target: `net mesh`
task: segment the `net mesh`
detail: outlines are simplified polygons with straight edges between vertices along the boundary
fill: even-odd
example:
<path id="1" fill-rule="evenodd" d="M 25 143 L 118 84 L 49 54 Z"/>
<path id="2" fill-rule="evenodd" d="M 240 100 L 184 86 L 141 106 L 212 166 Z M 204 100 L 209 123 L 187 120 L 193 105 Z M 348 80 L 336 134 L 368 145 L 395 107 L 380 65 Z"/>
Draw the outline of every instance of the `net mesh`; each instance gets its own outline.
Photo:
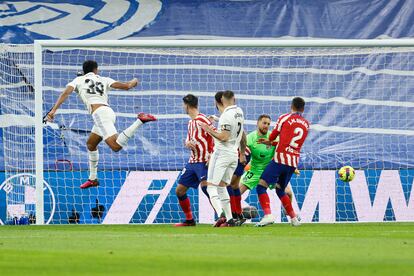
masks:
<path id="1" fill-rule="evenodd" d="M 188 118 L 182 107 L 182 97 L 189 92 L 199 96 L 200 111 L 208 115 L 217 114 L 214 105 L 214 93 L 220 90 L 234 90 L 237 104 L 243 108 L 246 118 L 246 132 L 254 131 L 257 117 L 262 114 L 270 114 L 274 123 L 279 115 L 290 111 L 290 101 L 295 96 L 305 97 L 306 103 L 305 117 L 312 123 L 311 130 L 303 148 L 299 167 L 302 175 L 293 177 L 291 183 L 295 195 L 294 206 L 301 214 L 303 221 L 309 222 L 414 220 L 414 203 L 410 196 L 413 182 L 414 137 L 414 59 L 413 48 L 140 48 L 84 48 L 49 48 L 43 50 L 43 110 L 49 110 L 65 87 L 76 75 L 85 59 L 97 60 L 101 75 L 125 82 L 137 76 L 141 81 L 136 89 L 128 91 L 109 91 L 109 102 L 117 116 L 116 127 L 120 132 L 133 122 L 138 112 L 155 114 L 160 120 L 141 127 L 123 151 L 114 154 L 104 142 L 99 145 L 100 157 L 98 168 L 99 187 L 86 190 L 79 189 L 79 185 L 88 178 L 88 162 L 86 141 L 93 124 L 91 116 L 74 92 L 60 108 L 54 123 L 44 126 L 44 177 L 51 190 L 45 194 L 45 217 L 52 223 L 69 223 L 71 217 L 80 223 L 176 223 L 183 218 L 175 193 L 176 181 L 190 154 L 184 147 Z M 29 46 L 1 46 L 1 108 L 5 179 L 22 172 L 34 173 L 34 134 L 33 49 Z M 215 216 L 204 195 L 190 189 L 189 193 L 195 215 L 200 222 L 212 222 Z M 29 186 L 18 178 L 7 182 L 15 188 L 7 194 L 7 210 L 25 200 L 26 194 L 16 186 Z M 345 183 L 337 179 L 336 170 L 345 165 L 350 165 L 357 170 L 355 181 Z M 278 200 L 273 191 L 269 191 L 276 221 L 286 221 Z M 242 203 L 257 207 L 262 215 L 254 189 Z"/>

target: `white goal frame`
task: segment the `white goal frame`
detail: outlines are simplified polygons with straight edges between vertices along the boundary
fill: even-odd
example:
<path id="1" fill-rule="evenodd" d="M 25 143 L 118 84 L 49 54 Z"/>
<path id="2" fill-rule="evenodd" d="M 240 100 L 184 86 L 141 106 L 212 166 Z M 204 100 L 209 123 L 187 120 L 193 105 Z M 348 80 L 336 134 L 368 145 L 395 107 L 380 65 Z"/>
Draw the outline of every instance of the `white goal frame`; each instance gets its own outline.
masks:
<path id="1" fill-rule="evenodd" d="M 93 47 L 124 47 L 149 47 L 153 48 L 174 47 L 245 47 L 264 47 L 287 48 L 291 47 L 310 48 L 323 48 L 336 47 L 340 48 L 361 47 L 414 47 L 414 39 L 366 39 L 362 40 L 354 39 L 327 39 L 305 40 L 279 40 L 275 39 L 269 40 L 246 39 L 240 40 L 142 40 L 34 40 L 34 76 L 35 98 L 35 154 L 36 168 L 36 224 L 44 224 L 44 200 L 43 183 L 44 179 L 43 174 L 43 125 L 42 120 L 44 113 L 42 106 L 42 97 L 43 93 L 42 80 L 42 52 L 45 47 L 63 48 L 80 47 L 84 48 Z"/>

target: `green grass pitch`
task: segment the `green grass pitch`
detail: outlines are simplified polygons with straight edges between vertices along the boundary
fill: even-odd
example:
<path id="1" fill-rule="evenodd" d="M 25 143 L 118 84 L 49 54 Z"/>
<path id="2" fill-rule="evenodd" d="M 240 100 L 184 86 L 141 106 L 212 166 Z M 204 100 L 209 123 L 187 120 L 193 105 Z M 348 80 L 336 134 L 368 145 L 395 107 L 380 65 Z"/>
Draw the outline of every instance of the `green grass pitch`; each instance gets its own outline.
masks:
<path id="1" fill-rule="evenodd" d="M 414 223 L 377 223 L 375 224 L 308 224 L 295 228 L 287 224 L 280 224 L 259 228 L 248 225 L 237 228 L 213 228 L 208 225 L 200 225 L 190 228 L 175 228 L 170 225 L 153 225 L 149 226 L 137 225 L 111 226 L 102 225 L 28 226 L 0 226 L 0 275 L 35 275 L 39 274 L 56 275 L 130 274 L 139 275 L 281 275 L 414 275 Z"/>

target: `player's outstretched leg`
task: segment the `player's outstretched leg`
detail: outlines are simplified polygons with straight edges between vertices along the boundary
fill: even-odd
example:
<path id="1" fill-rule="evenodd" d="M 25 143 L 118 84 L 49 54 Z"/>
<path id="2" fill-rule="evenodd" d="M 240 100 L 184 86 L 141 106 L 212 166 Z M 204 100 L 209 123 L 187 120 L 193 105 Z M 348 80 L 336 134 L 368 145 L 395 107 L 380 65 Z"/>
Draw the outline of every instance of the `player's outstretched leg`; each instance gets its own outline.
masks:
<path id="1" fill-rule="evenodd" d="M 180 205 L 184 213 L 186 218 L 184 222 L 175 224 L 176 227 L 178 227 L 195 226 L 196 224 L 192 213 L 190 200 L 187 195 L 187 193 L 188 187 L 185 186 L 181 184 L 179 184 L 176 189 L 176 194 L 178 198 L 179 202 Z"/>
<path id="2" fill-rule="evenodd" d="M 116 143 L 122 148 L 124 148 L 127 144 L 129 139 L 133 137 L 136 132 L 141 125 L 148 122 L 157 120 L 156 117 L 150 114 L 143 113 L 139 113 L 137 117 L 137 120 L 130 126 L 119 134 L 116 140 Z"/>
<path id="3" fill-rule="evenodd" d="M 89 177 L 87 181 L 83 183 L 80 187 L 82 189 L 90 188 L 91 187 L 95 187 L 99 185 L 99 182 L 97 178 L 97 170 L 99 159 L 99 152 L 97 146 L 102 140 L 102 137 L 94 133 L 91 133 L 90 137 L 88 139 L 87 143 L 88 153 L 89 173 Z"/>

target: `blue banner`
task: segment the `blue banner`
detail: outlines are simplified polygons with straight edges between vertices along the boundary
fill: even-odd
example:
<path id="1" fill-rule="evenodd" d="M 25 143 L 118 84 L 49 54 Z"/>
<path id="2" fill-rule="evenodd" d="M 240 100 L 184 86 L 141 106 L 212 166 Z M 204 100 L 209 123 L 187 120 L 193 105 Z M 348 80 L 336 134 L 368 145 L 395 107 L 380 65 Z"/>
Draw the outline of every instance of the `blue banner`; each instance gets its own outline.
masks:
<path id="1" fill-rule="evenodd" d="M 136 39 L 144 37 L 183 38 L 197 37 L 206 38 L 229 37 L 262 38 L 278 38 L 282 37 L 297 38 L 401 38 L 414 36 L 414 6 L 411 1 L 398 0 L 382 1 L 337 0 L 333 1 L 321 0 L 307 1 L 301 0 L 275 1 L 271 0 L 253 1 L 233 1 L 229 0 L 211 1 L 200 0 L 190 1 L 183 0 L 167 1 L 141 1 L 63 0 L 59 1 L 47 0 L 13 0 L 15 1 L 0 1 L 0 38 L 3 43 L 31 43 L 36 39 Z"/>
<path id="2" fill-rule="evenodd" d="M 184 219 L 175 194 L 175 190 L 180 172 L 174 171 L 154 172 L 132 171 L 109 171 L 99 172 L 100 187 L 81 190 L 79 186 L 87 177 L 87 172 L 50 172 L 45 174 L 45 219 L 50 224 L 68 224 L 75 213 L 78 223 L 126 224 L 131 223 L 174 223 Z M 384 170 L 356 171 L 356 178 L 351 182 L 345 183 L 337 179 L 336 171 L 302 171 L 300 176 L 294 176 L 291 181 L 294 194 L 293 207 L 301 216 L 303 222 L 322 222 L 326 223 L 355 221 L 366 222 L 397 221 L 414 221 L 414 170 Z M 0 173 L 0 224 L 8 221 L 6 214 L 10 217 L 34 213 L 34 179 L 33 175 L 23 173 L 5 178 L 4 173 Z M 188 193 L 191 201 L 194 214 L 199 223 L 214 223 L 214 212 L 206 196 L 198 191 L 190 189 Z M 288 221 L 281 209 L 281 205 L 274 191 L 268 190 L 271 201 L 272 212 L 276 222 Z M 254 190 L 249 194 L 243 195 L 242 206 L 253 206 L 257 208 L 261 218 L 263 214 L 258 201 L 256 192 Z"/>

